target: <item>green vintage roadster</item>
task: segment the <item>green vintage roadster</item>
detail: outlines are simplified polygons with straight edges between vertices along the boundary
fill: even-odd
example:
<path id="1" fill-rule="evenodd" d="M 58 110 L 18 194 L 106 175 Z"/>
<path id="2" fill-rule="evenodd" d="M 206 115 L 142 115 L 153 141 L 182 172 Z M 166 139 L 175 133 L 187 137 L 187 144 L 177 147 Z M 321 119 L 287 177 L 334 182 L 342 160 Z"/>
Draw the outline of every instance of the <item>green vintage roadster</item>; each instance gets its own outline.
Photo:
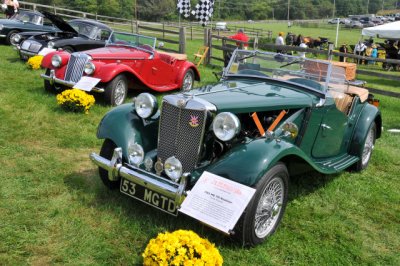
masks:
<path id="1" fill-rule="evenodd" d="M 99 155 L 93 152 L 89 157 L 98 166 L 101 179 L 108 188 L 120 188 L 121 192 L 173 215 L 177 215 L 181 204 L 204 171 L 255 188 L 255 193 L 233 230 L 248 245 L 259 244 L 275 231 L 283 215 L 287 201 L 289 177 L 311 168 L 325 174 L 332 174 L 347 169 L 360 171 L 366 168 L 370 160 L 375 141 L 381 134 L 382 120 L 380 111 L 373 103 L 377 101 L 363 88 L 351 86 L 346 79 L 344 69 L 333 65 L 329 61 L 305 59 L 293 56 L 258 51 L 236 50 L 217 85 L 201 87 L 188 92 L 164 96 L 159 107 L 156 97 L 144 92 L 134 99 L 133 104 L 127 104 L 114 108 L 104 116 L 98 128 L 97 137 L 105 140 Z"/>

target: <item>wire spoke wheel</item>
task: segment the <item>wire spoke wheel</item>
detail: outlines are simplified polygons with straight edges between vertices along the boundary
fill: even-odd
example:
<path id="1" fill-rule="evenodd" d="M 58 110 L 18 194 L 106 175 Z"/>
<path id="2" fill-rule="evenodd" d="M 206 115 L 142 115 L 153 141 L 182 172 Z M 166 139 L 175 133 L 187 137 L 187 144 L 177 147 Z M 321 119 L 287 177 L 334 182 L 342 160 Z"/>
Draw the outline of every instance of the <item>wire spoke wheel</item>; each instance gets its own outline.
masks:
<path id="1" fill-rule="evenodd" d="M 265 188 L 260 198 L 257 208 L 255 218 L 254 230 L 257 237 L 262 238 L 269 234 L 275 226 L 278 220 L 279 215 L 282 211 L 284 192 L 283 187 L 284 189 L 283 179 L 276 177 L 270 181 Z"/>
<path id="2" fill-rule="evenodd" d="M 192 70 L 190 68 L 185 74 L 185 75 L 182 82 L 181 90 L 185 92 L 188 91 L 190 91 L 192 89 L 194 82 L 194 74 Z"/>
<path id="3" fill-rule="evenodd" d="M 116 86 L 114 96 L 115 101 L 114 99 L 116 105 L 118 105 L 122 104 L 126 96 L 126 85 L 123 80 L 119 80 Z"/>

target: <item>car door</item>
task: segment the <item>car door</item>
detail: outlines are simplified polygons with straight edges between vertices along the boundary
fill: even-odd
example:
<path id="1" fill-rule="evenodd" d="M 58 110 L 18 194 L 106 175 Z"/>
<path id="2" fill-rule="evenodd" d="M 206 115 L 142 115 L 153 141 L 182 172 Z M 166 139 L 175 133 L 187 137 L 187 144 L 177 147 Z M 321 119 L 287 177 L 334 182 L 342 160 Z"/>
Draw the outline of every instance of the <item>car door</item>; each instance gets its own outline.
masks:
<path id="1" fill-rule="evenodd" d="M 329 98 L 326 100 L 330 102 L 324 107 L 326 111 L 321 113 L 322 116 L 320 120 L 317 133 L 315 139 L 311 154 L 316 158 L 323 158 L 336 156 L 345 152 L 345 137 L 349 124 L 348 116 L 342 112 L 337 109 L 332 98 Z"/>
<path id="2" fill-rule="evenodd" d="M 147 68 L 148 75 L 146 75 L 148 78 L 148 82 L 153 85 L 156 86 L 168 86 L 174 83 L 175 79 L 174 70 L 173 72 L 174 59 L 170 56 L 169 55 L 157 54 L 157 56 L 153 59 L 151 64 L 150 64 L 148 70 Z"/>

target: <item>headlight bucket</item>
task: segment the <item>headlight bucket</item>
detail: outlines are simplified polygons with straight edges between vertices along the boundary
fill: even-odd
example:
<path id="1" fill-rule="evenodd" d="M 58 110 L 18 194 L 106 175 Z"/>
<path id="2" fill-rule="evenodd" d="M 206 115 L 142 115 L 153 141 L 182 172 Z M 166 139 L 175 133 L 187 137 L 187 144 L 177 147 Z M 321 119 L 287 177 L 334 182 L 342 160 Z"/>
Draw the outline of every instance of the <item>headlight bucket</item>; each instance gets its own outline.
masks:
<path id="1" fill-rule="evenodd" d="M 61 56 L 60 56 L 56 54 L 57 55 L 53 55 L 51 61 L 53 66 L 56 67 L 60 67 L 62 63 L 62 59 Z"/>
<path id="2" fill-rule="evenodd" d="M 134 101 L 136 113 L 142 118 L 148 118 L 152 116 L 156 113 L 158 107 L 157 100 L 152 94 L 148 93 L 141 93 L 136 97 Z"/>
<path id="3" fill-rule="evenodd" d="M 92 63 L 94 62 L 90 62 L 90 61 L 86 63 L 84 67 L 84 70 L 85 74 L 89 75 L 93 74 L 96 68 L 94 64 Z"/>
<path id="4" fill-rule="evenodd" d="M 182 174 L 182 165 L 181 163 L 176 157 L 172 156 L 167 159 L 164 164 L 164 170 L 168 177 L 170 177 L 172 181 L 177 182 L 181 176 Z"/>
<path id="5" fill-rule="evenodd" d="M 144 151 L 141 145 L 140 145 L 136 143 L 129 143 L 128 148 L 129 162 L 134 165 L 138 166 L 143 162 L 144 156 Z"/>
<path id="6" fill-rule="evenodd" d="M 215 117 L 212 124 L 213 131 L 216 137 L 221 140 L 224 141 L 228 141 L 232 139 L 240 132 L 241 126 L 240 121 L 236 115 L 232 113 L 228 112 L 222 112 Z"/>

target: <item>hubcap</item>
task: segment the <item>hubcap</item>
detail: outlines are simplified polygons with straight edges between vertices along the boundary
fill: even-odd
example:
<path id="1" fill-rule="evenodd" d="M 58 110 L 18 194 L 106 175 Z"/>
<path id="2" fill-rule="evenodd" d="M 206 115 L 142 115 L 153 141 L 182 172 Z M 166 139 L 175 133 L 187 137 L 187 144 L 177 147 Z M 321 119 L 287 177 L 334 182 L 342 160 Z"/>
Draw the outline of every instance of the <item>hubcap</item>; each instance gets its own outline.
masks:
<path id="1" fill-rule="evenodd" d="M 365 165 L 367 164 L 370 158 L 372 151 L 374 147 L 374 131 L 371 129 L 368 133 L 364 146 L 362 157 L 362 164 Z"/>
<path id="2" fill-rule="evenodd" d="M 193 83 L 193 79 L 191 74 L 189 72 L 187 73 L 186 74 L 184 78 L 182 89 L 184 91 L 189 91 L 191 88 Z"/>
<path id="3" fill-rule="evenodd" d="M 17 33 L 13 33 L 12 35 L 11 33 L 10 39 L 10 43 L 13 45 L 17 44 L 16 43 L 14 40 L 14 38 L 16 34 Z"/>
<path id="4" fill-rule="evenodd" d="M 255 222 L 254 227 L 255 233 L 258 238 L 263 238 L 269 234 L 274 228 L 282 211 L 283 202 L 284 196 L 284 184 L 282 178 L 278 177 L 274 177 L 266 186 L 259 200 L 255 216 Z"/>
<path id="5" fill-rule="evenodd" d="M 115 104 L 118 105 L 122 104 L 124 100 L 126 92 L 125 84 L 121 79 L 117 84 L 115 90 L 114 96 Z"/>

